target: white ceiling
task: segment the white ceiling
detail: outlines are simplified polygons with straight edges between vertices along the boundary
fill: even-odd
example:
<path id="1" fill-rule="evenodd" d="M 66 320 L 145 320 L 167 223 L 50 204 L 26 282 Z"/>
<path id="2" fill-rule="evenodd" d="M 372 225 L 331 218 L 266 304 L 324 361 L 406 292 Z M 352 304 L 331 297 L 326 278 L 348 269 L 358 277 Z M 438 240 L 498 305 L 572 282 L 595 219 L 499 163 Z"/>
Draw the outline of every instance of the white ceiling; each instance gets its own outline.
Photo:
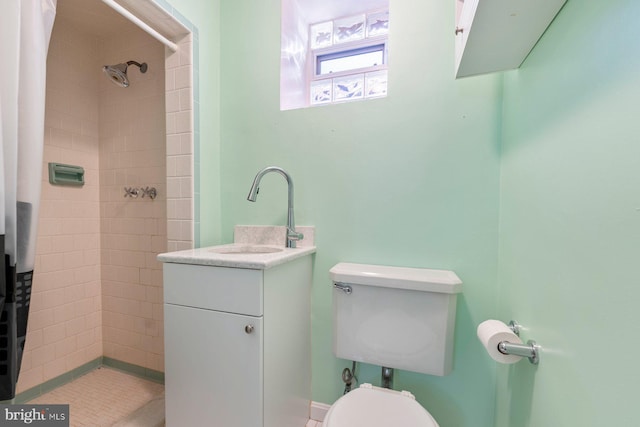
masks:
<path id="1" fill-rule="evenodd" d="M 77 28 L 87 33 L 103 37 L 129 30 L 133 24 L 99 0 L 57 0 L 57 17 L 69 21 Z M 298 6 L 297 10 L 302 11 L 307 24 L 351 15 L 365 11 L 387 8 L 390 0 L 295 0 Z M 145 21 L 166 37 L 172 39 L 177 35 L 186 34 L 185 29 L 173 19 L 169 19 L 167 14 L 150 1 L 136 0 L 117 0 L 120 4 Z M 153 24 L 143 17 L 148 16 L 153 17 Z M 284 5 L 291 0 L 284 0 Z"/>
<path id="2" fill-rule="evenodd" d="M 346 17 L 360 13 L 377 9 L 383 9 L 388 8 L 390 0 L 325 0 L 321 1 L 315 0 L 297 0 L 296 2 L 299 6 L 298 10 L 304 12 L 306 23 L 314 23 L 342 17 Z"/>

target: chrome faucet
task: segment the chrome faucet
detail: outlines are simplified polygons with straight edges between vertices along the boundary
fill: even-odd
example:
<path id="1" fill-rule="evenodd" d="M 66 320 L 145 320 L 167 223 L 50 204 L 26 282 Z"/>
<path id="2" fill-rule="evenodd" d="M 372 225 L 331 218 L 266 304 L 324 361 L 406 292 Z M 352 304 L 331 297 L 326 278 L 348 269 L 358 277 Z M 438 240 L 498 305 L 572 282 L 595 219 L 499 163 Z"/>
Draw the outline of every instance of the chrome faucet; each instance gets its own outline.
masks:
<path id="1" fill-rule="evenodd" d="M 301 240 L 304 238 L 303 234 L 295 232 L 295 227 L 293 203 L 293 182 L 291 176 L 286 171 L 281 168 L 272 166 L 260 170 L 255 177 L 248 196 L 247 201 L 256 202 L 260 182 L 263 176 L 270 172 L 277 172 L 283 176 L 286 180 L 288 185 L 288 197 L 287 220 L 287 224 L 286 247 L 291 248 L 296 248 L 296 241 Z"/>

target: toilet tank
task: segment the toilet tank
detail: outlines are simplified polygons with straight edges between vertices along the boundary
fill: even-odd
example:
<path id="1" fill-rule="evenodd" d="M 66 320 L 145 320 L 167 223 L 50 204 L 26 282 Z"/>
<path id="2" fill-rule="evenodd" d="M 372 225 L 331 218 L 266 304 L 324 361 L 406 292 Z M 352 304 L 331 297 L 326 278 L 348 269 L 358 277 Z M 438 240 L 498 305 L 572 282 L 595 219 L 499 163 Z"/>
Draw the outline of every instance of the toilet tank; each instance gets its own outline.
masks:
<path id="1" fill-rule="evenodd" d="M 333 282 L 333 350 L 336 357 L 387 367 L 441 376 L 449 374 L 452 368 L 457 294 L 461 292 L 462 283 L 453 271 L 346 263 L 340 263 L 331 268 L 330 275 Z"/>

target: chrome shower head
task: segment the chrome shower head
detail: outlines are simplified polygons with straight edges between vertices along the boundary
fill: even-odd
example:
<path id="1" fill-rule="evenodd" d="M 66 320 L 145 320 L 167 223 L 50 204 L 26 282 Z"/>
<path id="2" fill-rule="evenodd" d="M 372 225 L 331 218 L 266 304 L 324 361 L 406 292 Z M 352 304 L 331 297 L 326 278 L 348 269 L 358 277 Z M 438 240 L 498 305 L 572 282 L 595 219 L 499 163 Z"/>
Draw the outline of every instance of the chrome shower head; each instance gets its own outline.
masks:
<path id="1" fill-rule="evenodd" d="M 127 75 L 127 70 L 129 65 L 135 65 L 139 67 L 142 73 L 146 73 L 148 66 L 145 62 L 141 64 L 135 61 L 128 61 L 125 63 L 121 63 L 114 65 L 105 65 L 103 68 L 103 72 L 107 75 L 111 82 L 112 82 L 118 86 L 125 88 L 129 86 L 129 81 Z"/>
<path id="2" fill-rule="evenodd" d="M 109 66 L 107 65 L 103 67 L 103 71 L 113 83 L 121 87 L 128 87 L 129 83 L 126 72 L 127 68 L 127 64 L 122 63 L 115 65 Z"/>

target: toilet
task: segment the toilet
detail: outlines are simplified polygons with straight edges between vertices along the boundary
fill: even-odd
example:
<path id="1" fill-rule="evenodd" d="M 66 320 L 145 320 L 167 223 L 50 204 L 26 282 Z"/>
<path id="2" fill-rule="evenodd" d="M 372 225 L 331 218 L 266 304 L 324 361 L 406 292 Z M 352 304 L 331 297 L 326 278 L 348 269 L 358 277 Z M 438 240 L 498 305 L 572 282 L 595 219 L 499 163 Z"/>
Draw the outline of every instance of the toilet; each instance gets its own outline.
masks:
<path id="1" fill-rule="evenodd" d="M 388 368 L 399 369 L 440 376 L 451 373 L 453 358 L 453 344 L 457 294 L 461 292 L 462 283 L 455 273 L 450 271 L 348 263 L 340 263 L 331 268 L 330 274 L 333 284 L 333 351 L 337 357 L 348 360 L 362 362 Z M 438 427 L 437 423 L 428 411 L 418 403 L 409 391 L 397 391 L 368 384 L 363 385 L 338 399 L 329 409 L 323 421 L 323 427 Z"/>
<path id="2" fill-rule="evenodd" d="M 400 392 L 373 386 L 368 383 L 363 385 L 341 397 L 330 408 L 325 417 L 323 427 L 395 426 L 410 427 L 440 427 L 428 411 L 419 404 L 411 393 L 404 391 Z"/>

